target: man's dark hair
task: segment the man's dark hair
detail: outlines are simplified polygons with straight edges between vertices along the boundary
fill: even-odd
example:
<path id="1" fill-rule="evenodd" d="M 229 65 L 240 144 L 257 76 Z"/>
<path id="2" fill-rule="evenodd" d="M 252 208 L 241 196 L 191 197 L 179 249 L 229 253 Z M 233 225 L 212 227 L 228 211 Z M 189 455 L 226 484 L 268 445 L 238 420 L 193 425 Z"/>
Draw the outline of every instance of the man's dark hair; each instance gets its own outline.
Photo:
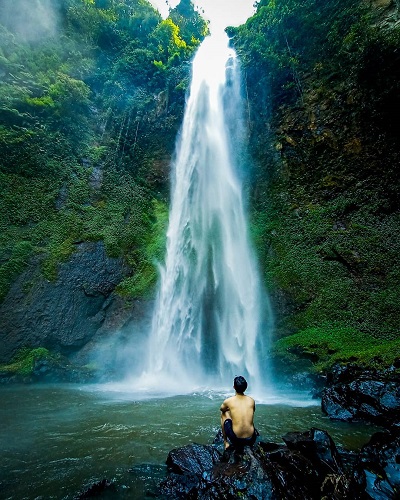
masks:
<path id="1" fill-rule="evenodd" d="M 247 388 L 247 382 L 243 376 L 238 376 L 234 378 L 234 388 L 237 393 L 243 394 Z"/>

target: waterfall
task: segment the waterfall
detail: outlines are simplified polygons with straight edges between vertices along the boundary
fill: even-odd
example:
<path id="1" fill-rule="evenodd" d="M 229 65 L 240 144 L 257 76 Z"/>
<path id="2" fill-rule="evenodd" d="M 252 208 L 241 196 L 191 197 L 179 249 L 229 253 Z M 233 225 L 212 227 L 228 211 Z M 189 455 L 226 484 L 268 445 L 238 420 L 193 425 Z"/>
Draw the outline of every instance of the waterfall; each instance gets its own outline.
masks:
<path id="1" fill-rule="evenodd" d="M 154 311 L 148 349 L 148 365 L 144 375 L 162 383 L 168 380 L 175 380 L 186 385 L 225 384 L 240 373 L 253 381 L 253 386 L 265 373 L 264 361 L 266 327 L 263 323 L 262 310 L 268 309 L 261 287 L 257 266 L 249 240 L 241 178 L 240 160 L 243 156 L 244 129 L 242 119 L 243 105 L 240 90 L 240 75 L 236 54 L 228 45 L 228 38 L 224 32 L 207 37 L 199 48 L 193 62 L 191 87 L 172 171 L 172 192 L 165 263 L 160 269 L 160 283 Z"/>

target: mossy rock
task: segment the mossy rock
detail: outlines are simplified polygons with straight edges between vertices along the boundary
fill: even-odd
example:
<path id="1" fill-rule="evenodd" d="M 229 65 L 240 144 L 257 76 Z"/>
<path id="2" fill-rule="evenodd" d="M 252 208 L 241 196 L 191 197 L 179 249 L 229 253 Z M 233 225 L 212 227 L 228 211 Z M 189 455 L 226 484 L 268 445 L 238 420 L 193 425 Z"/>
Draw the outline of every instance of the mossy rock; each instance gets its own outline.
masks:
<path id="1" fill-rule="evenodd" d="M 42 347 L 34 348 L 25 347 L 20 349 L 9 364 L 0 365 L 0 379 L 4 382 L 86 382 L 94 380 L 94 370 L 89 367 L 79 367 L 72 364 L 64 357 L 58 354 L 51 353 L 48 349 Z"/>

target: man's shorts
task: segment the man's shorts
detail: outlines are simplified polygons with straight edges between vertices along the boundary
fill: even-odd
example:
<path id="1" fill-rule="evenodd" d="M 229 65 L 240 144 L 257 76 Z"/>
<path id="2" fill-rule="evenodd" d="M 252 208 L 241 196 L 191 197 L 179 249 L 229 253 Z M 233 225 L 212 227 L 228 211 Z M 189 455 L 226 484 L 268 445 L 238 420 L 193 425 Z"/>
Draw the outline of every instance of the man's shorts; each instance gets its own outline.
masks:
<path id="1" fill-rule="evenodd" d="M 232 445 L 238 447 L 242 448 L 245 446 L 253 446 L 256 440 L 258 433 L 255 428 L 253 435 L 251 437 L 243 438 L 238 438 L 234 432 L 231 419 L 226 419 L 224 422 L 224 429 L 226 437 L 228 438 Z"/>

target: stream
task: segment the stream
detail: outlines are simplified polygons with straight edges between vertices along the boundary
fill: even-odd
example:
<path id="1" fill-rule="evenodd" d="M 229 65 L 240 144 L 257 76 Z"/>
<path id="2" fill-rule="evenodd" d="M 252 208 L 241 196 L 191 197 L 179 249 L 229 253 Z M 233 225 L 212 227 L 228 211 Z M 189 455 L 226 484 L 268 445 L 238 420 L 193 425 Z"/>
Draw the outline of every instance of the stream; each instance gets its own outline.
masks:
<path id="1" fill-rule="evenodd" d="M 117 487 L 116 491 L 103 494 L 101 498 L 128 498 L 139 499 L 150 498 L 157 492 L 157 484 L 166 474 L 165 461 L 170 450 L 193 442 L 210 444 L 219 428 L 219 406 L 228 393 L 204 391 L 181 396 L 132 393 L 127 385 L 58 385 L 10 386 L 0 388 L 1 403 L 0 414 L 0 448 L 1 454 L 0 499 L 73 498 L 91 481 L 115 480 Z M 320 402 L 298 394 L 286 394 L 284 398 L 275 397 L 269 401 L 257 402 L 255 422 L 263 441 L 282 442 L 281 436 L 290 431 L 304 431 L 313 426 L 325 429 L 330 433 L 337 445 L 356 450 L 362 446 L 376 429 L 372 426 L 331 421 L 321 413 Z"/>

